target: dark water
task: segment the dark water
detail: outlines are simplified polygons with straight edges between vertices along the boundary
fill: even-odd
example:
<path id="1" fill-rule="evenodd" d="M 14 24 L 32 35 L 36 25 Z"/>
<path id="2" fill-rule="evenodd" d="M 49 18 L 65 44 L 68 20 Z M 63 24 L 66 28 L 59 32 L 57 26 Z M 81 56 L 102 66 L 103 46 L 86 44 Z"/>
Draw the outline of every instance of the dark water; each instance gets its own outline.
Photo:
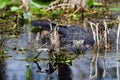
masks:
<path id="1" fill-rule="evenodd" d="M 70 66 L 63 65 L 58 67 L 61 67 L 52 73 L 50 74 L 49 74 L 43 71 L 48 70 L 49 70 L 49 64 L 48 66 L 49 61 L 47 60 L 41 60 L 36 63 L 31 60 L 37 55 L 37 52 L 34 50 L 39 47 L 37 44 L 31 44 L 34 43 L 34 39 L 32 43 L 29 43 L 28 41 L 28 37 L 25 36 L 28 36 L 27 33 L 22 33 L 19 38 L 13 38 L 8 40 L 6 44 L 7 44 L 7 49 L 6 47 L 7 52 L 5 54 L 11 55 L 12 57 L 0 60 L 0 80 L 58 80 L 59 77 L 59 80 L 96 80 L 117 80 L 117 72 L 116 68 L 117 66 L 116 62 L 118 63 L 118 67 L 120 70 L 120 65 L 118 61 L 116 59 L 116 50 L 114 49 L 107 52 L 101 53 L 99 54 L 98 59 L 96 59 L 92 62 L 91 62 L 94 55 L 97 54 L 97 53 L 94 54 L 94 51 L 91 50 L 85 53 L 87 54 L 83 55 L 79 55 L 79 57 L 72 61 L 72 65 Z M 30 79 L 27 79 L 26 76 L 26 65 L 29 64 L 30 75 Z M 44 52 L 40 54 L 39 57 L 44 58 L 49 58 L 49 57 L 47 52 Z M 92 77 L 95 73 L 95 69 L 97 65 L 97 77 L 96 75 L 93 79 Z M 43 72 L 39 72 L 39 67 L 40 67 Z M 27 50 L 24 51 L 18 49 L 23 49 L 22 48 Z M 105 76 L 103 76 L 104 72 L 106 73 Z M 91 77 L 90 79 L 90 75 L 91 73 Z M 16 48 L 15 50 L 13 49 Z M 92 73 L 91 71 L 92 68 Z M 58 72 L 59 70 L 59 74 Z"/>

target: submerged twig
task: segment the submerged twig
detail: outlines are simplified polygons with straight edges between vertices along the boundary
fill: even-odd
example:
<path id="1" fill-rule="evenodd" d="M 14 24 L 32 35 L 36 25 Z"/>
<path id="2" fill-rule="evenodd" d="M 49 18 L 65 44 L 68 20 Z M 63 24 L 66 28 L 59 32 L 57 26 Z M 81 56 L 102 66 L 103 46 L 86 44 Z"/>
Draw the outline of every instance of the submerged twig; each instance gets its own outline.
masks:
<path id="1" fill-rule="evenodd" d="M 106 59 L 107 49 L 109 46 L 108 41 L 108 37 L 109 31 L 107 25 L 107 24 L 104 19 L 103 23 L 105 28 L 104 35 L 104 41 L 105 51 L 103 60 L 104 66 L 104 68 L 103 75 L 101 76 L 105 77 L 107 68 L 106 65 Z"/>
<path id="2" fill-rule="evenodd" d="M 95 54 L 92 58 L 90 65 L 90 76 L 89 76 L 91 79 L 95 77 L 94 75 L 93 77 L 93 67 L 96 56 L 95 58 L 96 55 Z"/>
<path id="3" fill-rule="evenodd" d="M 107 69 L 106 62 L 106 58 L 107 50 L 105 50 L 105 55 L 104 53 L 103 61 L 104 69 L 102 77 L 105 77 L 107 73 Z"/>

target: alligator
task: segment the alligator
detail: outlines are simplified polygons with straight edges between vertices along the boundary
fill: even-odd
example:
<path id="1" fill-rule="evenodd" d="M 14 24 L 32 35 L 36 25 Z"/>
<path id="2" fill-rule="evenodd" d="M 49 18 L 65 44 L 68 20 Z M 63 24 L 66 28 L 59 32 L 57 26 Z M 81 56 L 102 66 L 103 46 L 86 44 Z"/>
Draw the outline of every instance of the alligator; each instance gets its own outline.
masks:
<path id="1" fill-rule="evenodd" d="M 51 24 L 50 21 L 45 20 L 47 21 L 45 21 L 31 20 L 31 25 L 36 26 L 42 26 L 40 27 L 44 30 L 50 31 L 50 23 L 52 27 L 53 28 L 58 27 L 58 33 L 61 34 L 60 39 L 60 43 L 66 50 L 71 52 L 72 53 L 73 53 L 78 50 L 82 51 L 86 51 L 88 49 L 92 46 L 93 46 L 94 42 L 94 40 L 92 35 L 93 34 L 87 31 L 82 27 L 78 25 L 68 25 L 70 26 L 64 25 L 57 25 L 57 24 L 52 22 Z"/>

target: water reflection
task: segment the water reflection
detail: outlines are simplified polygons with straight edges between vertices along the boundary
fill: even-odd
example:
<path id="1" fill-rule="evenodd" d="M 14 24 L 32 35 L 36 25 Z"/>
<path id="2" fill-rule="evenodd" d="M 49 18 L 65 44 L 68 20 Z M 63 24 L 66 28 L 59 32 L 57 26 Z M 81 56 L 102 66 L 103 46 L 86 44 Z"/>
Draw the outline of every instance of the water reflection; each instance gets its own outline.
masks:
<path id="1" fill-rule="evenodd" d="M 58 64 L 58 80 L 72 80 L 72 74 L 71 70 L 69 66 L 65 64 Z"/>
<path id="2" fill-rule="evenodd" d="M 52 74 L 56 75 L 53 73 L 56 72 L 57 72 L 56 79 L 54 80 L 72 80 L 72 73 L 70 68 L 69 65 L 58 63 L 54 63 L 54 64 L 53 66 L 50 62 L 49 65 L 49 69 L 47 69 L 43 71 L 42 72 L 42 67 L 36 62 L 34 63 L 37 65 L 38 71 L 36 72 L 41 73 L 47 73 L 45 74 L 49 76 L 49 78 L 48 76 L 49 80 L 51 80 L 51 79 L 53 76 Z M 43 78 L 41 79 L 43 80 Z M 56 76 L 54 76 L 54 77 L 55 77 Z M 46 80 L 46 79 L 45 78 L 45 80 Z"/>
<path id="3" fill-rule="evenodd" d="M 7 54 L 12 55 L 12 56 L 13 57 L 2 60 L 0 60 L 0 80 L 26 80 L 26 64 L 29 64 L 30 74 L 30 80 L 89 80 L 90 78 L 90 74 L 95 75 L 93 74 L 97 74 L 97 76 L 91 79 L 94 80 L 115 80 L 117 79 L 116 72 L 116 59 L 115 52 L 114 50 L 105 52 L 106 53 L 100 53 L 98 57 L 96 59 L 96 56 L 94 52 L 92 51 L 85 52 L 87 53 L 83 55 L 80 55 L 73 60 L 69 61 L 67 57 L 67 60 L 64 54 L 63 56 L 58 54 L 53 56 L 48 55 L 48 52 L 46 52 L 40 53 L 37 57 L 37 55 L 33 48 L 34 47 L 33 43 L 31 46 L 29 43 L 27 43 L 26 33 L 23 33 L 19 39 L 13 39 L 9 40 L 7 44 L 8 48 Z M 27 48 L 29 50 L 25 50 L 24 52 L 17 52 L 11 49 L 16 48 L 14 47 L 18 48 L 15 50 L 19 50 L 21 47 L 25 49 Z M 34 61 L 33 59 L 38 57 L 38 61 Z M 89 65 L 92 65 L 92 69 L 91 71 L 91 66 Z M 95 58 L 93 61 L 91 60 L 94 58 Z M 68 61 L 68 63 L 66 62 L 64 61 Z M 120 65 L 118 65 L 119 67 L 120 69 Z M 56 56 L 58 57 L 55 57 Z"/>
<path id="4" fill-rule="evenodd" d="M 60 63 L 56 62 L 58 61 L 45 60 L 35 61 L 25 59 L 28 58 L 28 54 L 31 59 L 32 59 L 38 54 L 32 54 L 28 53 L 22 54 L 17 54 L 14 52 L 10 52 L 8 53 L 14 56 L 12 58 L 4 59 L 6 60 L 1 60 L 0 65 L 0 80 L 26 80 L 26 64 L 29 64 L 30 74 L 30 80 L 47 80 L 45 79 L 52 80 L 89 80 L 90 70 L 90 66 L 93 54 L 89 52 L 84 55 L 78 55 L 80 56 L 71 62 L 70 63 L 71 65 Z M 96 68 L 94 67 L 97 66 L 97 76 L 91 79 L 94 80 L 110 80 L 117 79 L 116 72 L 116 61 L 115 54 L 111 52 L 107 53 L 106 54 L 106 59 L 101 53 L 99 56 L 97 62 L 96 66 L 95 63 L 94 61 L 93 64 L 92 75 L 96 74 L 95 73 Z M 46 53 L 41 53 L 38 58 L 40 58 L 42 59 L 44 54 Z M 106 65 L 106 69 L 104 72 L 105 67 L 105 63 Z M 106 70 L 105 76 L 103 76 L 103 75 Z M 119 67 L 120 69 L 120 64 Z M 48 58 L 47 56 L 46 58 Z"/>
<path id="5" fill-rule="evenodd" d="M 7 61 L 6 64 L 7 64 L 6 67 L 6 80 L 26 80 L 26 75 L 25 77 L 26 74 L 25 73 L 26 67 L 25 66 L 26 62 L 18 61 Z"/>

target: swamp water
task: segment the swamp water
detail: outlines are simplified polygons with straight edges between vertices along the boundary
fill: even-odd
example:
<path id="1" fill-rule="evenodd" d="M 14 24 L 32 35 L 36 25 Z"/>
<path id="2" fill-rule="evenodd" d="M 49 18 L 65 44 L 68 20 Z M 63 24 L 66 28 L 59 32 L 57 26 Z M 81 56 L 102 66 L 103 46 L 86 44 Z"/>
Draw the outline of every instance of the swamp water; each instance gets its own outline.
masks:
<path id="1" fill-rule="evenodd" d="M 48 74 L 47 71 L 48 70 L 50 69 L 48 63 L 49 65 L 49 60 L 42 60 L 40 59 L 39 61 L 35 62 L 32 60 L 38 53 L 35 49 L 36 49 L 36 46 L 32 44 L 31 45 L 28 41 L 27 33 L 22 33 L 19 38 L 13 38 L 9 39 L 6 43 L 7 49 L 6 47 L 7 52 L 3 54 L 7 55 L 11 55 L 13 57 L 5 58 L 1 58 L 0 61 L 0 80 L 58 80 L 58 74 L 57 70 L 55 70 L 52 74 Z M 68 78 L 63 80 L 67 80 L 117 80 L 117 70 L 116 68 L 117 64 L 120 70 L 120 65 L 118 60 L 116 60 L 116 49 L 112 49 L 112 50 L 105 52 L 101 53 L 100 52 L 98 58 L 96 59 L 95 54 L 93 50 L 87 51 L 86 54 L 80 55 L 75 59 L 72 61 L 72 65 L 68 67 L 63 67 L 63 69 L 59 74 L 60 75 L 65 76 L 62 74 L 66 72 L 66 74 L 70 75 L 71 79 Z M 41 58 L 49 58 L 48 54 L 47 52 L 43 52 L 38 56 Z M 27 72 L 27 66 L 26 68 L 27 63 L 29 66 L 29 72 Z M 64 68 L 71 68 L 69 69 L 65 69 L 64 71 Z M 28 79 L 26 75 L 28 75 L 29 78 Z M 27 50 L 22 50 L 22 49 L 26 49 Z M 118 64 L 115 63 L 118 62 Z M 38 70 L 42 69 L 41 70 L 41 71 Z M 94 57 L 94 61 L 93 59 Z M 64 79 L 60 79 L 62 80 Z M 69 70 L 71 71 L 68 71 Z"/>

